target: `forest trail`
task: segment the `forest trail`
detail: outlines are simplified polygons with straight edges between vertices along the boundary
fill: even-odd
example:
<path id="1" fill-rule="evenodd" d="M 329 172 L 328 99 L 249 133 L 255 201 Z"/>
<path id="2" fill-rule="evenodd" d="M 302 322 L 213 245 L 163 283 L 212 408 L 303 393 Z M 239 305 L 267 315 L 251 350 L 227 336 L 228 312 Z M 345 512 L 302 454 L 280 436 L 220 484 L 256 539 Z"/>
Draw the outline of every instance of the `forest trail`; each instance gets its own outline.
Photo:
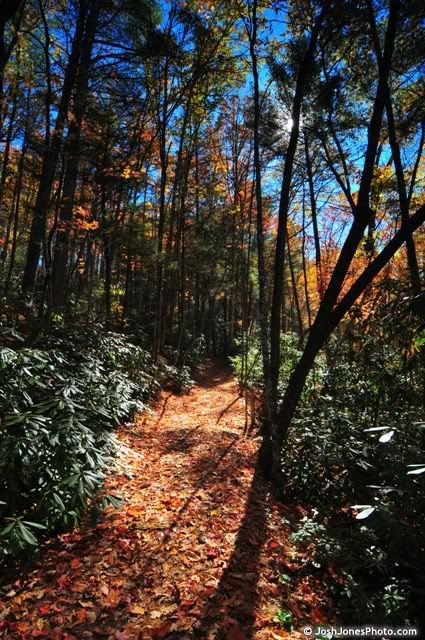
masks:
<path id="1" fill-rule="evenodd" d="M 209 362 L 201 372 L 198 382 L 187 395 L 162 392 L 153 412 L 141 414 L 134 424 L 123 426 L 119 431 L 120 449 L 118 464 L 107 479 L 107 492 L 118 496 L 123 500 L 120 510 L 110 510 L 96 526 L 88 525 L 77 531 L 65 534 L 45 547 L 38 561 L 8 586 L 0 607 L 0 637 L 21 639 L 41 637 L 63 640 L 86 638 L 105 638 L 115 640 L 212 638 L 233 640 L 305 637 L 300 631 L 304 623 L 326 621 L 327 602 L 321 580 L 302 568 L 303 555 L 296 552 L 288 540 L 293 524 L 302 514 L 302 509 L 274 504 L 269 494 L 269 488 L 256 469 L 258 438 L 244 438 L 245 406 L 230 371 L 218 362 Z M 285 631 L 284 624 L 276 618 L 279 611 L 292 613 L 295 631 Z"/>

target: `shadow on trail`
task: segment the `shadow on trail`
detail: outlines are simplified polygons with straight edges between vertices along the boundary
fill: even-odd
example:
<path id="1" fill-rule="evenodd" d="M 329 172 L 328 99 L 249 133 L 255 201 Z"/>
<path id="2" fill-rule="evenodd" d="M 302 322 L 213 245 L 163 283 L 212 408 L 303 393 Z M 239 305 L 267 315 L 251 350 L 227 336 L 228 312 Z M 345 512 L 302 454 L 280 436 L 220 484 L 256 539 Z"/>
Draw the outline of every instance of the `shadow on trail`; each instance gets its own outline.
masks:
<path id="1" fill-rule="evenodd" d="M 203 440 L 199 435 L 199 431 L 202 426 L 198 424 L 193 428 L 181 428 L 170 431 L 167 432 L 167 440 L 164 446 L 161 450 L 162 454 L 179 453 L 186 453 L 193 447 L 203 442 Z"/>
<path id="2" fill-rule="evenodd" d="M 210 460 L 209 464 L 203 471 L 195 485 L 192 492 L 185 501 L 181 508 L 177 512 L 169 527 L 169 533 L 163 538 L 166 543 L 171 536 L 171 532 L 178 526 L 179 522 L 200 489 L 204 486 L 210 475 L 213 468 L 217 468 L 223 461 L 230 452 L 238 439 L 237 435 L 220 453 L 219 457 L 212 461 Z"/>
<path id="3" fill-rule="evenodd" d="M 197 370 L 194 376 L 196 384 L 204 388 L 208 388 L 215 387 L 232 379 L 233 377 L 233 373 L 229 363 L 225 360 L 216 359 L 207 361 L 202 365 L 198 366 Z"/>
<path id="4" fill-rule="evenodd" d="M 233 623 L 225 619 L 236 620 L 248 639 L 253 637 L 256 614 L 256 609 L 259 599 L 260 558 L 262 549 L 267 537 L 268 486 L 262 475 L 257 461 L 256 468 L 247 498 L 244 516 L 237 534 L 234 548 L 215 592 L 206 605 L 201 618 L 201 626 L 193 637 L 201 639 L 213 638 L 219 640 L 225 638 Z"/>

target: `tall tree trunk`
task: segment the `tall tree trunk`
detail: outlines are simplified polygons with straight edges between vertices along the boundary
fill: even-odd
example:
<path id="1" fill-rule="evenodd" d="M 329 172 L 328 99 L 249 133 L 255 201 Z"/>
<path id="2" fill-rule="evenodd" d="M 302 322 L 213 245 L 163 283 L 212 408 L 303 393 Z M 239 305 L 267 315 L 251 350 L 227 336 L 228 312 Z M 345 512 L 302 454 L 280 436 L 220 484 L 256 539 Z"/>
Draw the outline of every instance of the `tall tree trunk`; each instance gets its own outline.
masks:
<path id="1" fill-rule="evenodd" d="M 303 328 L 302 314 L 301 309 L 297 286 L 295 270 L 293 262 L 289 239 L 287 234 L 287 249 L 288 261 L 290 269 L 290 273 L 294 299 L 297 317 L 298 328 L 299 342 L 300 346 L 302 346 L 304 329 Z"/>
<path id="2" fill-rule="evenodd" d="M 272 474 L 277 483 L 281 474 L 280 459 L 281 446 L 279 431 L 276 420 L 277 396 L 280 362 L 280 345 L 281 311 L 283 296 L 283 276 L 288 215 L 290 203 L 290 197 L 294 160 L 299 138 L 301 109 L 306 85 L 312 66 L 318 38 L 326 11 L 325 7 L 316 19 L 311 35 L 307 50 L 299 67 L 291 116 L 292 120 L 292 127 L 288 146 L 285 157 L 285 164 L 280 197 L 274 267 L 274 275 L 271 314 L 270 345 L 270 396 L 272 419 L 271 432 Z"/>
<path id="3" fill-rule="evenodd" d="M 32 294 L 34 289 L 38 265 L 42 249 L 46 226 L 48 212 L 50 207 L 51 194 L 62 141 L 64 128 L 67 118 L 69 106 L 77 72 L 84 30 L 86 14 L 86 5 L 83 0 L 79 6 L 79 12 L 70 56 L 66 68 L 61 97 L 58 108 L 54 131 L 50 142 L 46 145 L 43 157 L 41 173 L 33 217 L 30 232 L 25 266 L 22 283 L 23 292 Z"/>
<path id="4" fill-rule="evenodd" d="M 17 237 L 19 221 L 19 215 L 22 186 L 23 176 L 29 139 L 29 125 L 30 117 L 28 110 L 21 152 L 18 165 L 18 173 L 15 188 L 15 197 L 11 213 L 13 210 L 13 223 L 11 249 L 8 268 L 4 285 L 4 290 L 7 291 L 9 286 L 14 267 L 17 244 Z M 30 91 L 28 91 L 28 99 L 30 95 Z"/>
<path id="5" fill-rule="evenodd" d="M 3 158 L 0 180 L 0 214 L 3 207 L 5 196 L 5 190 L 6 182 L 9 166 L 10 149 L 14 130 L 18 96 L 18 88 L 17 86 L 14 95 L 7 133 Z M 5 237 L 4 242 L 0 256 L 1 265 L 0 267 L 2 276 L 5 260 L 6 260 L 12 222 L 13 214 L 13 201 L 10 207 L 10 213 L 7 220 Z"/>
<path id="6" fill-rule="evenodd" d="M 18 33 L 21 22 L 23 18 L 26 0 L 2 0 L 0 3 L 0 131 L 2 130 L 3 114 L 4 86 L 4 74 L 5 68 L 18 39 Z M 13 24 L 11 40 L 6 45 L 5 36 L 6 26 L 11 20 Z"/>
<path id="7" fill-rule="evenodd" d="M 309 296 L 308 278 L 307 267 L 306 244 L 307 239 L 306 236 L 306 215 L 305 190 L 303 185 L 302 213 L 303 217 L 302 218 L 302 264 L 303 274 L 304 290 L 305 300 L 308 322 L 308 327 L 311 328 L 311 310 Z"/>
<path id="8" fill-rule="evenodd" d="M 269 412 L 270 406 L 268 383 L 270 371 L 268 316 L 266 293 L 267 282 L 266 277 L 263 219 L 262 186 L 259 126 L 260 128 L 260 96 L 257 51 L 257 33 L 258 25 L 257 10 L 258 0 L 253 0 L 252 7 L 251 23 L 248 29 L 249 45 L 252 68 L 254 94 L 253 111 L 253 142 L 255 177 L 256 219 L 257 251 L 258 288 L 259 304 L 259 317 L 261 340 L 263 372 L 263 378 L 265 382 L 266 407 Z"/>
<path id="9" fill-rule="evenodd" d="M 309 188 L 310 206 L 312 220 L 315 252 L 315 259 L 317 279 L 317 286 L 320 300 L 322 298 L 324 286 L 321 261 L 321 252 L 320 239 L 318 225 L 317 210 L 316 197 L 314 187 L 313 173 L 308 144 L 308 137 L 306 131 L 304 134 L 304 146 L 307 176 Z"/>
<path id="10" fill-rule="evenodd" d="M 86 23 L 83 41 L 81 47 L 81 55 L 76 82 L 76 87 L 73 102 L 73 116 L 70 122 L 65 148 L 66 168 L 63 183 L 63 188 L 61 204 L 59 212 L 52 271 L 52 304 L 54 310 L 61 309 L 66 302 L 67 276 L 67 270 L 69 255 L 70 225 L 72 217 L 77 186 L 78 173 L 81 151 L 81 127 L 87 104 L 88 96 L 88 88 L 93 46 L 98 20 L 100 5 L 100 0 L 92 0 Z"/>
<path id="11" fill-rule="evenodd" d="M 389 139 L 395 171 L 399 198 L 400 210 L 402 224 L 406 223 L 409 218 L 409 200 L 404 175 L 399 144 L 397 138 L 393 106 L 388 81 L 385 87 L 385 106 L 387 121 Z M 413 235 L 406 239 L 407 259 L 413 293 L 418 294 L 421 290 L 421 284 L 415 245 Z M 375 52 L 379 67 L 383 66 L 383 60 L 379 36 L 377 31 L 373 6 L 370 0 L 368 1 L 371 29 Z"/>
<path id="12" fill-rule="evenodd" d="M 302 355 L 290 378 L 283 400 L 277 415 L 275 451 L 279 460 L 273 459 L 273 477 L 278 493 L 281 489 L 281 477 L 280 460 L 281 450 L 307 378 L 313 366 L 316 355 L 324 345 L 341 318 L 350 307 L 345 307 L 342 315 L 334 309 L 353 258 L 361 242 L 370 219 L 369 198 L 385 103 L 385 90 L 391 67 L 392 56 L 397 29 L 398 14 L 400 7 L 400 0 L 391 0 L 382 64 L 379 70 L 378 84 L 371 118 L 368 129 L 368 141 L 353 222 L 342 248 L 316 317 L 313 323 Z M 384 250 L 371 263 L 365 271 L 367 275 L 373 274 L 373 270 L 378 265 L 380 270 L 392 256 L 396 249 L 388 257 Z M 399 234 L 398 238 L 402 237 L 400 246 L 408 236 L 413 226 L 410 221 L 403 226 L 403 234 Z M 350 298 L 352 305 L 371 280 L 367 278 L 360 281 L 365 287 L 356 292 L 354 299 Z M 422 214 L 415 218 L 415 224 L 420 224 Z M 387 260 L 381 266 L 378 257 L 382 262 L 382 253 Z M 391 251 L 396 243 L 389 243 Z"/>
<path id="13" fill-rule="evenodd" d="M 159 114 L 158 118 L 160 129 L 160 135 L 159 148 L 161 169 L 160 182 L 159 205 L 158 238 L 157 236 L 157 273 L 154 332 L 153 339 L 153 357 L 155 362 L 161 349 L 161 345 L 163 325 L 162 311 L 163 305 L 163 248 L 166 208 L 166 191 L 169 156 L 167 146 L 168 106 L 168 60 L 166 60 L 164 68 L 164 76 L 163 80 L 164 94 L 162 109 L 158 108 Z"/>

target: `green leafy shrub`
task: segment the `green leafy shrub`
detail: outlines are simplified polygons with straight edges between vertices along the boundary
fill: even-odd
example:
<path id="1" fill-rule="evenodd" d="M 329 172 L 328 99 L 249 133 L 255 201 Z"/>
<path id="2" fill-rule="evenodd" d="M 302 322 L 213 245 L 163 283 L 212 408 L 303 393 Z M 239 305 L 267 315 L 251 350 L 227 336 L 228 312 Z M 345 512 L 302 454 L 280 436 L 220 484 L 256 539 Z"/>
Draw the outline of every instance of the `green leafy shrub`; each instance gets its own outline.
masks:
<path id="1" fill-rule="evenodd" d="M 263 383 L 263 376 L 260 341 L 258 333 L 254 333 L 248 340 L 248 345 L 243 339 L 235 340 L 240 353 L 230 358 L 231 362 L 240 385 L 249 388 L 262 387 Z M 281 335 L 280 354 L 280 367 L 278 391 L 282 396 L 285 389 L 292 371 L 294 367 L 301 355 L 299 348 L 299 337 L 294 333 L 287 333 Z M 308 379 L 305 391 L 305 393 L 309 393 L 320 377 L 323 364 L 320 357 L 316 364 L 315 369 Z"/>
<path id="2" fill-rule="evenodd" d="M 364 320 L 350 320 L 348 340 L 332 342 L 327 351 L 327 367 L 322 369 L 320 381 L 303 399 L 289 435 L 284 454 L 285 489 L 289 499 L 298 499 L 311 505 L 314 518 L 301 522 L 295 540 L 302 545 L 310 545 L 311 555 L 317 566 L 333 566 L 344 579 L 341 584 L 334 583 L 343 622 L 361 623 L 366 612 L 373 621 L 400 623 L 407 619 L 414 620 L 419 611 L 414 593 L 423 593 L 425 569 L 423 534 L 425 526 L 425 495 L 424 488 L 425 434 L 423 420 L 425 365 L 421 334 L 417 332 L 417 323 L 406 312 L 407 304 L 393 303 L 376 310 L 375 314 Z"/>
<path id="3" fill-rule="evenodd" d="M 73 526 L 88 508 L 95 512 L 115 498 L 102 495 L 102 486 L 106 470 L 111 463 L 115 447 L 114 428 L 121 421 L 145 407 L 144 403 L 175 371 L 162 362 L 157 366 L 153 365 L 150 354 L 140 347 L 133 344 L 123 335 L 76 328 L 65 331 L 58 327 L 50 333 L 40 337 L 36 348 L 20 348 L 2 347 L 0 353 L 0 558 L 30 553 L 37 545 L 37 534 L 50 533 Z"/>

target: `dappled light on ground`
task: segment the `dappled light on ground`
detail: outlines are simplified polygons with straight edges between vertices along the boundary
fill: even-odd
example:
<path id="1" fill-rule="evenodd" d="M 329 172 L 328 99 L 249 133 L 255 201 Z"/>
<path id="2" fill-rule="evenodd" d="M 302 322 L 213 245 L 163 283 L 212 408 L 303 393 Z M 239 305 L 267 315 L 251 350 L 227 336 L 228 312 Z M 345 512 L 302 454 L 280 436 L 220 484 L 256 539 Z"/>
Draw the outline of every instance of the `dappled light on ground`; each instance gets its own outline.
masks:
<path id="1" fill-rule="evenodd" d="M 301 637 L 302 623 L 324 621 L 330 615 L 323 587 L 315 578 L 304 579 L 302 563 L 287 538 L 300 514 L 299 508 L 274 504 L 256 465 L 258 438 L 242 438 L 245 416 L 244 402 L 229 371 L 216 363 L 208 363 L 190 394 L 179 396 L 164 392 L 158 400 L 155 411 L 141 415 L 134 424 L 123 426 L 119 432 L 120 450 L 117 467 L 108 478 L 107 491 L 122 498 L 121 510 L 110 510 L 99 523 L 64 535 L 47 546 L 34 566 L 5 587 L 0 612 L 0 638 L 46 637 L 55 640 L 68 640 L 94 637 L 120 640 L 213 638 L 235 640 Z M 292 613 L 295 631 L 288 631 L 276 617 L 279 610 Z"/>

